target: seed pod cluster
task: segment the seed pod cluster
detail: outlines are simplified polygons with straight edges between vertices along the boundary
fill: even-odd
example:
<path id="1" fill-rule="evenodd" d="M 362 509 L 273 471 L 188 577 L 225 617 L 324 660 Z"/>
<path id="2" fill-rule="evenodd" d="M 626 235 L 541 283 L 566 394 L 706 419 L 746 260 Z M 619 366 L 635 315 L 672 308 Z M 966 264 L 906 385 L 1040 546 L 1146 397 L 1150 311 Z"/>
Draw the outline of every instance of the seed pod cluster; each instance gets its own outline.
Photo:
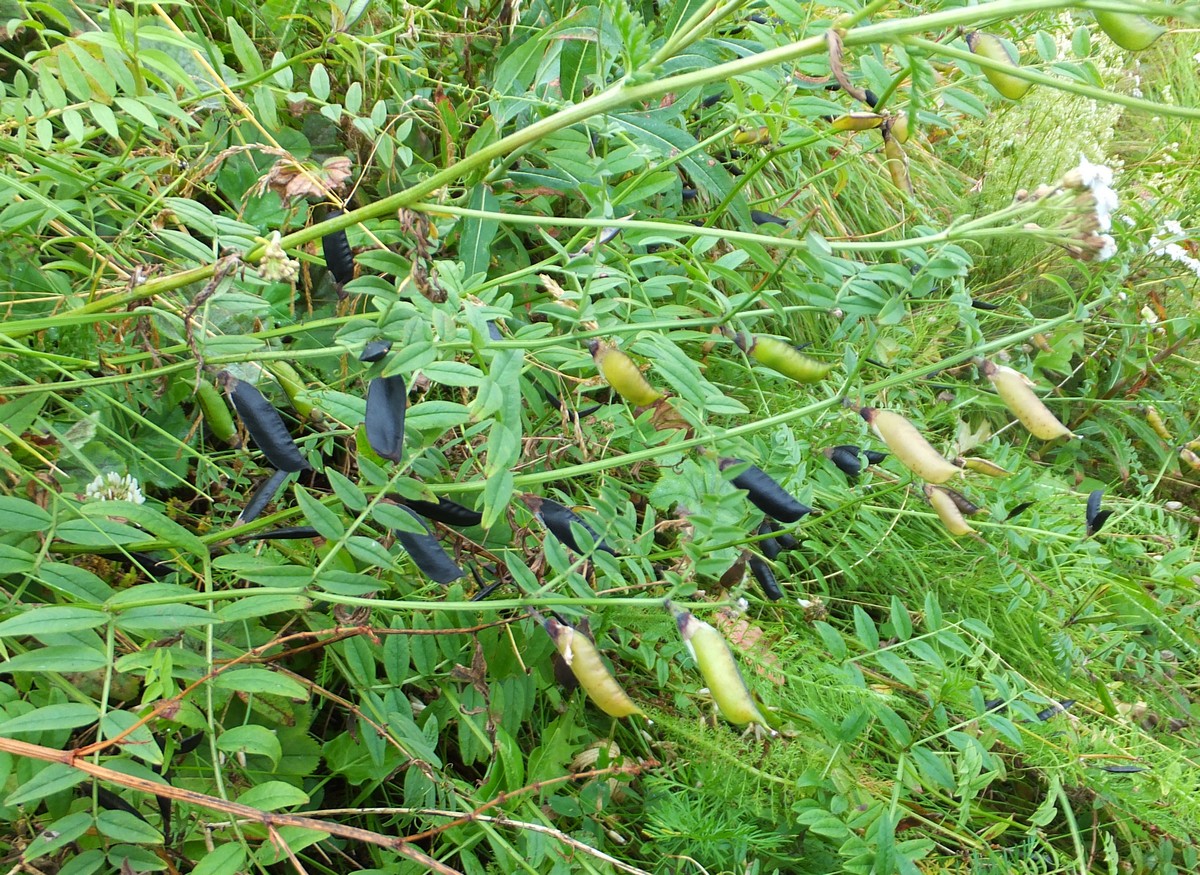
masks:
<path id="1" fill-rule="evenodd" d="M 746 491 L 748 500 L 757 508 L 778 521 L 786 523 L 793 523 L 812 512 L 812 508 L 802 504 L 758 467 L 751 465 L 744 471 L 733 478 L 732 483 L 737 487 Z M 743 460 L 732 458 L 724 458 L 719 461 L 719 468 L 723 471 L 730 467 L 744 464 Z"/>
<path id="2" fill-rule="evenodd" d="M 284 472 L 299 472 L 311 468 L 288 431 L 279 413 L 253 385 L 237 379 L 222 371 L 233 405 L 251 438 L 273 467 Z"/>
<path id="3" fill-rule="evenodd" d="M 783 599 L 784 594 L 778 583 L 774 573 L 770 566 L 769 562 L 754 554 L 749 554 L 748 563 L 752 574 L 768 600 L 775 601 Z"/>
<path id="4" fill-rule="evenodd" d="M 620 686 L 602 660 L 599 652 L 591 640 L 580 631 L 553 618 L 544 620 L 544 627 L 562 658 L 591 701 L 606 714 L 617 719 L 636 714 L 644 714 Z"/>

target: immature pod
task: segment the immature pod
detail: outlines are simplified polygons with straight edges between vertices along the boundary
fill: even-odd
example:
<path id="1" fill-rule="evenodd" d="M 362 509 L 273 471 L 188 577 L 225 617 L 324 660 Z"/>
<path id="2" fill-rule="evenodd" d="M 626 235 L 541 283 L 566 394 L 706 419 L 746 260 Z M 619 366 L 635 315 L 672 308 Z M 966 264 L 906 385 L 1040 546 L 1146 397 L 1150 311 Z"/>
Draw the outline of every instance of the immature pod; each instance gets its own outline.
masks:
<path id="1" fill-rule="evenodd" d="M 346 231 L 342 229 L 326 235 L 322 237 L 322 250 L 327 267 L 338 285 L 343 285 L 354 278 L 354 255 L 347 238 Z M 335 209 L 330 211 L 326 218 L 331 219 L 343 215 L 343 211 Z"/>
<path id="2" fill-rule="evenodd" d="M 959 457 L 955 459 L 955 463 L 968 470 L 972 471 L 993 477 L 1004 477 L 1011 476 L 1011 472 L 988 460 L 976 457 Z"/>
<path id="3" fill-rule="evenodd" d="M 748 500 L 760 510 L 780 522 L 792 523 L 811 513 L 813 509 L 800 503 L 789 493 L 758 467 L 752 465 L 731 480 L 733 485 L 746 491 Z M 723 471 L 729 467 L 744 464 L 743 460 L 731 458 L 724 458 L 719 461 L 719 469 Z"/>
<path id="4" fill-rule="evenodd" d="M 859 412 L 881 439 L 886 443 L 893 454 L 912 472 L 923 479 L 933 483 L 944 483 L 962 471 L 938 453 L 912 424 L 902 416 L 890 411 L 863 406 Z"/>
<path id="5" fill-rule="evenodd" d="M 1019 59 L 1011 48 L 994 35 L 977 31 L 967 34 L 966 41 L 971 52 L 983 58 L 1014 68 L 1019 68 Z M 1015 101 L 1023 97 L 1033 84 L 1029 81 L 1002 71 L 988 67 L 982 67 L 985 76 L 992 85 L 1002 96 Z"/>
<path id="6" fill-rule="evenodd" d="M 196 386 L 196 401 L 206 425 L 216 438 L 231 446 L 237 446 L 237 431 L 229 408 L 219 393 L 212 384 L 204 380 Z"/>
<path id="7" fill-rule="evenodd" d="M 924 491 L 927 498 L 945 528 L 955 537 L 974 533 L 975 531 L 966 521 L 962 512 L 947 490 L 931 484 L 925 484 Z"/>
<path id="8" fill-rule="evenodd" d="M 299 374 L 289 363 L 279 360 L 274 360 L 266 364 L 266 368 L 275 378 L 280 385 L 292 406 L 301 419 L 307 421 L 320 418 L 320 414 L 316 409 L 309 396 L 307 388 Z"/>
<path id="9" fill-rule="evenodd" d="M 890 136 L 884 136 L 884 146 L 885 162 L 894 185 L 902 191 L 912 194 L 914 190 L 911 181 L 907 156 L 903 148 L 897 140 Z"/>
<path id="10" fill-rule="evenodd" d="M 907 142 L 910 136 L 910 124 L 908 115 L 904 112 L 901 112 L 888 119 L 884 126 L 885 135 L 902 145 Z"/>
<path id="11" fill-rule="evenodd" d="M 421 528 L 422 534 L 396 529 L 395 535 L 413 561 L 422 572 L 436 582 L 446 585 L 465 576 L 463 569 L 456 564 L 445 551 L 436 537 L 428 531 L 420 517 L 415 511 L 405 507 L 404 510 L 409 513 Z"/>
<path id="12" fill-rule="evenodd" d="M 771 139 L 769 127 L 763 126 L 756 129 L 742 130 L 735 132 L 732 138 L 733 143 L 739 145 L 770 145 Z"/>
<path id="13" fill-rule="evenodd" d="M 366 363 L 373 363 L 382 359 L 392 348 L 393 342 L 388 339 L 378 339 L 367 342 L 364 346 L 359 356 L 359 360 Z"/>
<path id="14" fill-rule="evenodd" d="M 593 703 L 611 717 L 618 718 L 644 713 L 623 690 L 605 665 L 595 645 L 583 633 L 550 617 L 543 625 L 565 663 Z"/>
<path id="15" fill-rule="evenodd" d="M 768 600 L 775 601 L 781 600 L 784 595 L 768 562 L 758 556 L 751 554 L 748 561 L 751 572 Z"/>
<path id="16" fill-rule="evenodd" d="M 407 390 L 403 377 L 396 375 L 389 377 L 379 377 L 372 379 L 369 385 L 366 403 L 365 430 L 369 445 L 381 457 L 397 463 L 401 461 L 404 441 L 404 423 L 407 400 Z"/>
<path id="17" fill-rule="evenodd" d="M 646 380 L 638 367 L 626 354 L 609 344 L 592 340 L 589 347 L 596 365 L 607 382 L 623 399 L 636 406 L 644 407 L 653 405 L 663 394 L 652 387 Z"/>
<path id="18" fill-rule="evenodd" d="M 232 403 L 251 438 L 273 467 L 284 472 L 297 472 L 311 468 L 291 436 L 279 413 L 252 384 L 238 380 L 226 372 L 222 372 Z"/>
<path id="19" fill-rule="evenodd" d="M 676 609 L 668 603 L 668 607 L 674 615 L 681 635 L 696 663 L 721 714 L 732 723 L 741 725 L 753 722 L 764 726 L 768 724 L 746 685 L 728 644 L 714 627 L 695 618 L 690 612 Z"/>
<path id="20" fill-rule="evenodd" d="M 1145 413 L 1148 423 L 1158 436 L 1168 443 L 1173 442 L 1173 438 L 1162 417 L 1158 410 L 1153 405 L 1147 405 Z"/>
<path id="21" fill-rule="evenodd" d="M 877 128 L 884 124 L 885 117 L 877 113 L 869 112 L 852 112 L 836 118 L 830 124 L 831 129 L 837 131 L 862 131 Z"/>
<path id="22" fill-rule="evenodd" d="M 1086 528 L 1088 538 L 1099 532 L 1113 511 L 1101 509 L 1103 490 L 1094 490 L 1089 495 L 1086 506 Z"/>
<path id="23" fill-rule="evenodd" d="M 823 363 L 802 354 L 792 345 L 784 341 L 769 337 L 751 335 L 739 332 L 734 335 L 735 343 L 751 358 L 783 375 L 802 383 L 816 382 L 828 376 L 834 365 Z"/>
<path id="24" fill-rule="evenodd" d="M 235 525 L 247 524 L 258 518 L 273 499 L 281 486 L 287 478 L 290 472 L 281 469 L 275 471 L 255 489 L 244 508 L 236 520 Z"/>
<path id="25" fill-rule="evenodd" d="M 1186 446 L 1180 449 L 1179 456 L 1181 460 L 1194 470 L 1200 470 L 1200 456 L 1190 446 Z"/>
<path id="26" fill-rule="evenodd" d="M 1129 51 L 1140 51 L 1146 49 L 1165 33 L 1168 29 L 1140 15 L 1099 10 L 1093 10 L 1093 14 L 1101 30 L 1118 46 Z"/>
<path id="27" fill-rule="evenodd" d="M 597 550 L 602 550 L 615 556 L 619 554 L 605 541 L 580 517 L 567 507 L 552 500 L 540 497 L 529 492 L 519 496 L 523 502 L 553 536 L 566 546 L 575 552 L 582 555 L 584 551 L 577 542 L 571 530 L 571 524 L 574 523 L 590 534 Z"/>
<path id="28" fill-rule="evenodd" d="M 409 499 L 400 499 L 407 507 L 432 520 L 456 527 L 471 527 L 480 525 L 483 514 L 443 497 L 439 497 L 437 502 Z"/>
<path id="29" fill-rule="evenodd" d="M 1051 440 L 1061 437 L 1071 438 L 1076 436 L 1054 416 L 1032 389 L 1033 383 L 1021 373 L 1011 368 L 982 359 L 979 363 L 980 370 L 990 381 L 1001 399 L 1011 412 L 1032 435 L 1043 440 Z"/>

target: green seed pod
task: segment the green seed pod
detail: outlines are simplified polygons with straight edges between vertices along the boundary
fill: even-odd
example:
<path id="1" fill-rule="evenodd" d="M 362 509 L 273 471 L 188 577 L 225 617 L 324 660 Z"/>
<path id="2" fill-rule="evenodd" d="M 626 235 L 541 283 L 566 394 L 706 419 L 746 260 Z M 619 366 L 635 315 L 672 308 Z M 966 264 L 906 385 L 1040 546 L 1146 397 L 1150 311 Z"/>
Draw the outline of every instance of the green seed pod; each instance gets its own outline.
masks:
<path id="1" fill-rule="evenodd" d="M 732 723 L 742 725 L 753 722 L 768 727 L 767 722 L 746 685 L 731 651 L 723 636 L 712 626 L 695 618 L 690 612 L 677 610 L 668 604 L 676 619 L 681 636 L 696 661 L 698 667 L 721 714 Z"/>
<path id="2" fill-rule="evenodd" d="M 900 461 L 916 475 L 927 481 L 940 484 L 961 473 L 961 469 L 943 457 L 906 418 L 890 411 L 867 407 L 862 407 L 859 412 L 862 416 Z"/>
<path id="3" fill-rule="evenodd" d="M 907 156 L 899 142 L 894 137 L 886 136 L 884 140 L 884 147 L 885 161 L 890 175 L 895 186 L 902 191 L 912 194 L 913 189 L 909 172 Z"/>
<path id="4" fill-rule="evenodd" d="M 993 35 L 977 31 L 967 35 L 966 40 L 971 52 L 983 58 L 1011 67 L 1016 68 L 1020 66 L 1015 52 L 997 37 Z M 1005 72 L 987 67 L 982 67 L 985 76 L 995 89 L 1004 97 L 1015 101 L 1023 97 L 1033 83 Z"/>
<path id="5" fill-rule="evenodd" d="M 206 424 L 216 438 L 232 446 L 237 446 L 237 431 L 230 410 L 221 395 L 211 383 L 202 380 L 196 388 L 196 401 Z"/>
<path id="6" fill-rule="evenodd" d="M 595 362 L 602 375 L 609 384 L 623 399 L 636 406 L 645 407 L 652 405 L 662 397 L 662 393 L 655 389 L 647 382 L 637 365 L 624 353 L 609 344 L 591 340 L 589 346 Z"/>
<path id="7" fill-rule="evenodd" d="M 586 636 L 570 626 L 551 618 L 544 621 L 544 627 L 568 667 L 593 703 L 608 715 L 616 718 L 645 713 L 630 698 L 620 686 L 603 662 L 597 648 Z"/>
<path id="8" fill-rule="evenodd" d="M 272 360 L 264 366 L 278 382 L 298 415 L 305 421 L 313 421 L 321 418 L 321 414 L 316 409 L 311 400 L 306 386 L 298 373 L 289 363 L 279 360 Z"/>
<path id="9" fill-rule="evenodd" d="M 833 369 L 833 365 L 823 363 L 802 354 L 792 345 L 776 338 L 738 333 L 734 338 L 739 347 L 756 361 L 798 382 L 805 383 L 817 382 L 826 377 Z"/>
<path id="10" fill-rule="evenodd" d="M 831 123 L 831 129 L 838 131 L 863 131 L 880 127 L 884 121 L 884 116 L 870 112 L 852 112 L 834 119 Z"/>
<path id="11" fill-rule="evenodd" d="M 1033 383 L 1021 373 L 1010 368 L 981 359 L 979 363 L 980 370 L 990 380 L 1004 404 L 1032 435 L 1043 440 L 1051 440 L 1061 437 L 1076 437 L 1073 433 L 1054 416 L 1032 389 Z"/>
<path id="12" fill-rule="evenodd" d="M 968 534 L 972 534 L 976 531 L 967 523 L 963 513 L 953 498 L 946 490 L 927 483 L 924 487 L 924 493 L 944 526 L 952 536 L 957 537 Z"/>
<path id="13" fill-rule="evenodd" d="M 1118 46 L 1129 51 L 1140 51 L 1147 48 L 1166 32 L 1166 28 L 1140 15 L 1098 10 L 1093 10 L 1093 14 L 1101 30 Z"/>

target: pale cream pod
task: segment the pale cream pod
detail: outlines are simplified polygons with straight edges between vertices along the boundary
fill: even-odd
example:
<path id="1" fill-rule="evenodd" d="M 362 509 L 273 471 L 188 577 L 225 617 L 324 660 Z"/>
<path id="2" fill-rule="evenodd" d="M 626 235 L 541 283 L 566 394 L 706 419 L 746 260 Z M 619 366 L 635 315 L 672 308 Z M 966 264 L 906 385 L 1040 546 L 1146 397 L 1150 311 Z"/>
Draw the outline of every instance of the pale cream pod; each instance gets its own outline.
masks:
<path id="1" fill-rule="evenodd" d="M 990 381 L 1005 405 L 1032 435 L 1043 440 L 1051 440 L 1061 437 L 1071 438 L 1076 437 L 1045 405 L 1033 390 L 1034 383 L 1023 374 L 1011 368 L 982 359 L 979 366 L 982 372 Z"/>
<path id="2" fill-rule="evenodd" d="M 645 713 L 627 695 L 604 664 L 596 647 L 586 636 L 570 626 L 560 623 L 552 618 L 544 621 L 544 627 L 567 665 L 593 703 L 608 715 L 616 718 Z"/>
<path id="3" fill-rule="evenodd" d="M 947 491 L 937 486 L 926 484 L 924 488 L 924 493 L 944 526 L 952 536 L 958 537 L 976 532 L 968 523 L 958 505 Z"/>
<path id="4" fill-rule="evenodd" d="M 934 483 L 943 483 L 963 472 L 960 468 L 942 456 L 905 417 L 890 411 L 863 406 L 858 412 L 886 444 L 894 455 L 913 473 L 925 480 Z"/>

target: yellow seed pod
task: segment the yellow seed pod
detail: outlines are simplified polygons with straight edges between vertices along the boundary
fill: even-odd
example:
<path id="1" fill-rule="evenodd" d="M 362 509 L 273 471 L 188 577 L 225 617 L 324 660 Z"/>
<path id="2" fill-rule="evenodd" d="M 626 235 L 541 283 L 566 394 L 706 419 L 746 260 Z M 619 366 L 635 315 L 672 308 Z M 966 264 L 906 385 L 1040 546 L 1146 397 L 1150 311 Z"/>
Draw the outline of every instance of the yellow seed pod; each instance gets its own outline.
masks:
<path id="1" fill-rule="evenodd" d="M 885 137 L 884 146 L 885 162 L 893 182 L 897 188 L 910 194 L 914 193 L 909 172 L 907 155 L 897 140 L 891 137 Z"/>
<path id="2" fill-rule="evenodd" d="M 1192 469 L 1200 471 L 1200 456 L 1189 447 L 1183 447 L 1180 451 L 1179 455 L 1181 460 L 1190 466 Z"/>
<path id="3" fill-rule="evenodd" d="M 604 664 L 596 647 L 586 636 L 570 626 L 560 623 L 552 618 L 545 621 L 544 626 L 564 661 L 594 704 L 611 717 L 618 718 L 645 713 L 627 695 Z"/>
<path id="4" fill-rule="evenodd" d="M 775 338 L 758 336 L 748 336 L 740 333 L 735 336 L 735 342 L 756 361 L 783 375 L 802 383 L 811 383 L 819 381 L 828 375 L 833 368 L 833 365 L 820 362 L 802 354 L 791 344 Z"/>
<path id="5" fill-rule="evenodd" d="M 1093 14 L 1101 30 L 1118 46 L 1129 51 L 1140 51 L 1147 48 L 1166 32 L 1166 28 L 1140 15 L 1099 10 L 1093 10 Z"/>
<path id="6" fill-rule="evenodd" d="M 625 353 L 606 343 L 592 341 L 590 346 L 594 361 L 606 381 L 623 399 L 636 406 L 646 407 L 651 405 L 662 397 L 662 393 L 655 389 L 648 383 L 635 363 Z"/>
<path id="7" fill-rule="evenodd" d="M 1014 68 L 1019 68 L 1018 59 L 1012 49 L 994 35 L 976 31 L 967 35 L 966 39 L 970 51 L 980 57 Z M 982 67 L 985 76 L 992 85 L 1002 96 L 1015 101 L 1020 99 L 1031 88 L 1031 82 L 1002 71 L 988 67 Z"/>
<path id="8" fill-rule="evenodd" d="M 721 714 L 732 723 L 742 725 L 753 722 L 764 726 L 768 725 L 747 687 L 730 649 L 722 635 L 712 626 L 695 618 L 690 612 L 684 612 L 676 617 L 681 635 L 697 663 L 698 667 Z"/>
<path id="9" fill-rule="evenodd" d="M 884 121 L 884 116 L 870 112 L 853 112 L 834 119 L 831 123 L 831 129 L 838 131 L 863 131 L 880 127 Z"/>
<path id="10" fill-rule="evenodd" d="M 907 113 L 900 112 L 893 116 L 889 119 L 885 126 L 886 135 L 890 137 L 900 144 L 906 143 L 910 136 L 910 122 Z"/>
<path id="11" fill-rule="evenodd" d="M 1168 443 L 1173 441 L 1171 434 L 1157 409 L 1151 405 L 1146 406 L 1146 417 L 1148 423 L 1158 436 Z"/>
<path id="12" fill-rule="evenodd" d="M 965 469 L 993 477 L 1004 477 L 1011 476 L 1011 472 L 988 460 L 976 457 L 961 457 L 955 460 L 959 465 Z"/>
<path id="13" fill-rule="evenodd" d="M 906 418 L 890 411 L 867 407 L 862 407 L 859 412 L 880 438 L 884 441 L 895 456 L 912 472 L 923 479 L 933 483 L 944 483 L 963 471 L 940 454 Z"/>
<path id="14" fill-rule="evenodd" d="M 969 525 L 954 499 L 942 488 L 929 484 L 925 484 L 924 493 L 943 525 L 953 537 L 976 533 L 974 529 Z"/>
<path id="15" fill-rule="evenodd" d="M 770 132 L 768 126 L 763 126 L 756 129 L 747 130 L 743 129 L 736 131 L 732 138 L 733 143 L 740 145 L 768 145 L 771 141 Z"/>
<path id="16" fill-rule="evenodd" d="M 1058 420 L 1033 391 L 1033 383 L 1019 371 L 981 359 L 980 369 L 991 382 L 1004 404 L 1032 435 L 1043 440 L 1051 440 L 1061 437 L 1076 437 L 1063 423 Z"/>

